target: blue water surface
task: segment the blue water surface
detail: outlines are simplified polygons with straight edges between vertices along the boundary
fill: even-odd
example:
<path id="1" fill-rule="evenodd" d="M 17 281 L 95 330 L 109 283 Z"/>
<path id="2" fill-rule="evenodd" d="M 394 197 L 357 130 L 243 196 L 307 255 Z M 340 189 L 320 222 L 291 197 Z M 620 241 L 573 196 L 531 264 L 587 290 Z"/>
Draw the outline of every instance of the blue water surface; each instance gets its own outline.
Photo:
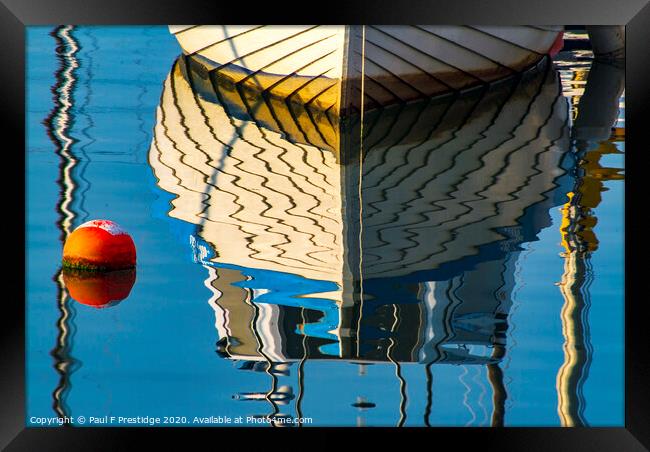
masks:
<path id="1" fill-rule="evenodd" d="M 239 394 L 254 393 L 267 394 L 275 386 L 289 385 L 298 396 L 298 377 L 302 378 L 299 414 L 295 399 L 276 408 L 285 415 L 310 417 L 314 426 L 381 425 L 490 426 L 493 408 L 487 365 L 434 363 L 428 380 L 426 365 L 405 362 L 398 368 L 391 361 L 364 366 L 338 359 L 306 360 L 302 369 L 293 361 L 288 375 L 238 370 L 241 363 L 218 356 L 214 311 L 208 302 L 213 294 L 205 285 L 209 266 L 196 257 L 197 225 L 167 215 L 176 196 L 160 188 L 148 160 L 163 84 L 181 50 L 166 26 L 111 27 L 77 26 L 70 31 L 79 48 L 69 111 L 65 112 L 64 135 L 74 140 L 68 151 L 75 163 L 69 173 L 77 183 L 63 212 L 60 201 L 65 198 L 66 161 L 44 123 L 55 107 L 57 72 L 61 66 L 52 27 L 27 27 L 27 291 L 26 306 L 27 426 L 41 425 L 39 418 L 57 417 L 56 405 L 72 419 L 109 416 L 181 417 L 172 423 L 194 425 L 194 417 L 267 415 L 275 410 L 267 399 L 242 401 Z M 553 223 L 541 230 L 536 240 L 523 243 L 516 260 L 505 358 L 500 362 L 506 393 L 504 424 L 514 426 L 559 426 L 557 377 L 565 359 L 561 311 L 565 301 L 558 286 L 564 272 L 560 204 L 548 210 Z M 583 389 L 585 423 L 591 426 L 623 426 L 624 418 L 623 181 L 606 181 L 601 203 L 593 211 L 599 243 L 590 260 L 592 268 L 587 319 L 592 355 Z M 73 301 L 57 281 L 62 253 L 62 220 L 68 217 L 71 229 L 91 219 L 106 218 L 117 222 L 132 235 L 138 252 L 137 280 L 128 298 L 112 308 L 97 309 Z M 335 283 L 309 280 L 287 273 L 232 267 L 249 278 L 237 286 L 259 292 L 258 303 L 300 306 L 323 312 L 321 320 L 306 325 L 307 334 L 323 341 L 320 351 L 334 357 L 340 352 L 331 330 L 339 322 L 338 311 L 326 297 L 300 298 L 305 294 L 339 290 Z M 52 354 L 60 340 L 61 299 L 67 312 L 65 351 Z M 601 165 L 622 168 L 624 153 L 603 157 Z M 352 404 L 360 397 L 375 404 L 373 409 L 360 409 Z"/>

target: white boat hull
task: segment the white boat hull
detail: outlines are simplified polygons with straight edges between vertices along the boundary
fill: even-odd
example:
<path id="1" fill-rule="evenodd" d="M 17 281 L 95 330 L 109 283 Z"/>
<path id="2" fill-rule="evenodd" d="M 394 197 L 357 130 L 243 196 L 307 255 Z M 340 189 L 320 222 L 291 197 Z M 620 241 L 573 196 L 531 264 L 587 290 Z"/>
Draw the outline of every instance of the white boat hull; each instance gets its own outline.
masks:
<path id="1" fill-rule="evenodd" d="M 552 50 L 562 32 L 562 26 L 535 27 L 529 26 L 495 27 L 489 26 L 312 26 L 196 25 L 192 26 L 169 26 L 185 53 L 202 62 L 208 71 L 236 85 L 300 103 L 307 103 L 321 110 L 345 111 L 363 106 L 367 109 L 433 96 L 446 92 L 463 90 L 520 73 L 536 63 Z"/>

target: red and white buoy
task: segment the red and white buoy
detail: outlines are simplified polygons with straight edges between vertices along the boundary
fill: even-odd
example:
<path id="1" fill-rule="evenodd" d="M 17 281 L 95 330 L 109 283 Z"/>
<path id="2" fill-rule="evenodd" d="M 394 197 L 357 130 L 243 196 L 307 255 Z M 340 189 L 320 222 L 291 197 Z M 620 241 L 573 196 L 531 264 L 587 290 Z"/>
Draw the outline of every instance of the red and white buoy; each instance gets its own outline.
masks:
<path id="1" fill-rule="evenodd" d="M 131 237 L 117 224 L 109 220 L 92 220 L 81 225 L 68 236 L 63 249 L 63 267 L 76 269 L 98 271 L 107 271 L 134 268 L 136 264 L 136 254 L 135 245 Z"/>

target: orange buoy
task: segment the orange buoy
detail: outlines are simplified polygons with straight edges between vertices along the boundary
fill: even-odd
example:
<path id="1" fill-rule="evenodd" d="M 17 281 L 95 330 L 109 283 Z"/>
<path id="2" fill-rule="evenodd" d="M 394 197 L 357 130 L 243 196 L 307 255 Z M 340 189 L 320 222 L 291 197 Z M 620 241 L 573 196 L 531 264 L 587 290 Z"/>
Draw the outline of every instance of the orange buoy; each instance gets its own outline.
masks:
<path id="1" fill-rule="evenodd" d="M 114 270 L 134 268 L 136 264 L 136 254 L 134 242 L 128 234 L 117 224 L 108 220 L 92 220 L 81 225 L 72 232 L 65 242 L 63 250 L 63 267 L 95 271 Z"/>
<path id="2" fill-rule="evenodd" d="M 63 268 L 63 281 L 71 297 L 79 303 L 96 308 L 104 308 L 116 305 L 121 301 L 128 297 L 136 279 L 136 273 L 135 269 L 106 272 L 91 271 L 68 268 Z"/>

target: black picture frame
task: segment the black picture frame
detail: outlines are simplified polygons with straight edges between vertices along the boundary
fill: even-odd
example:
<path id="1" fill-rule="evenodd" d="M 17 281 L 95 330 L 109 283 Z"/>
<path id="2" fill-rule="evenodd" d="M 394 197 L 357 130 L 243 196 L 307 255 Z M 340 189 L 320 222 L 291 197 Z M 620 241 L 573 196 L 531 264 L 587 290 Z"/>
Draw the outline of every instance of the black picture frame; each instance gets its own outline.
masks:
<path id="1" fill-rule="evenodd" d="M 0 7 L 0 33 L 2 45 L 2 117 L 7 136 L 16 135 L 15 145 L 6 147 L 4 166 L 15 179 L 11 183 L 5 176 L 5 202 L 10 202 L 8 212 L 26 212 L 25 198 L 14 195 L 16 185 L 25 186 L 25 160 L 19 149 L 25 149 L 25 27 L 31 25 L 62 24 L 106 24 L 227 23 L 298 23 L 302 22 L 339 23 L 395 23 L 478 24 L 575 24 L 626 25 L 626 164 L 625 253 L 626 257 L 625 410 L 625 428 L 475 428 L 469 429 L 439 428 L 428 431 L 417 429 L 433 442 L 428 447 L 446 443 L 512 450 L 610 450 L 633 451 L 650 449 L 650 394 L 649 339 L 644 314 L 644 301 L 635 290 L 643 266 L 635 264 L 642 254 L 643 237 L 638 215 L 644 210 L 641 203 L 645 121 L 650 118 L 650 7 L 647 0 L 527 0 L 482 1 L 478 0 L 453 0 L 448 3 L 422 0 L 401 2 L 382 0 L 297 4 L 267 4 L 268 8 L 194 0 L 180 2 L 73 0 L 2 0 Z M 14 272 L 23 272 L 23 279 L 6 275 L 5 284 L 15 289 L 18 294 L 4 299 L 0 383 L 0 446 L 9 450 L 118 450 L 132 444 L 134 439 L 169 441 L 172 435 L 192 435 L 193 443 L 205 438 L 216 447 L 214 431 L 204 428 L 25 428 L 25 421 L 25 259 L 20 247 L 25 241 L 25 224 L 15 224 L 15 215 L 4 222 L 10 226 L 4 238 L 11 246 L 5 251 L 24 258 L 11 260 Z M 322 437 L 332 439 L 330 429 L 315 428 L 302 430 Z M 304 442 L 296 443 L 293 436 L 283 436 L 289 447 L 306 447 Z M 277 429 L 260 429 L 279 436 Z M 243 431 L 236 429 L 230 435 Z"/>

